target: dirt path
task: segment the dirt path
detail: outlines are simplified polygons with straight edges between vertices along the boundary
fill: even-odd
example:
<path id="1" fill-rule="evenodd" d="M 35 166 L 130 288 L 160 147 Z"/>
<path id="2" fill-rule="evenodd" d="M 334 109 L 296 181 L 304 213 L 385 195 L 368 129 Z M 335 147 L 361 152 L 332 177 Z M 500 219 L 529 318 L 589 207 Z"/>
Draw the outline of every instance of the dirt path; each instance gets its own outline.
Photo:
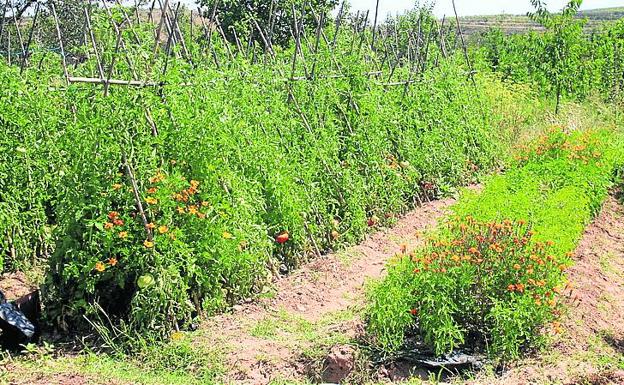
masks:
<path id="1" fill-rule="evenodd" d="M 317 358 L 322 359 L 332 345 L 348 342 L 361 331 L 362 324 L 358 310 L 362 304 L 362 289 L 367 279 L 381 276 L 386 262 L 400 251 L 403 244 L 412 249 L 420 243 L 422 232 L 433 227 L 454 200 L 431 202 L 400 219 L 395 227 L 374 234 L 363 243 L 350 248 L 344 253 L 332 254 L 315 261 L 277 283 L 275 297 L 240 307 L 234 313 L 212 319 L 204 327 L 206 339 L 200 342 L 227 346 L 227 364 L 230 375 L 227 382 L 243 384 L 267 384 L 276 379 L 303 380 L 310 372 L 309 359 L 311 353 L 306 351 L 321 345 L 324 349 Z M 624 384 L 624 265 L 624 208 L 614 197 L 607 200 L 601 213 L 586 230 L 575 256 L 576 263 L 569 273 L 569 279 L 573 288 L 569 301 L 569 310 L 562 321 L 564 332 L 556 337 L 551 349 L 516 364 L 502 376 L 477 375 L 476 384 L 518 385 L 525 384 Z"/>
<path id="2" fill-rule="evenodd" d="M 234 313 L 213 318 L 203 326 L 208 340 L 197 342 L 215 344 L 224 343 L 228 346 L 227 361 L 231 374 L 231 381 L 243 384 L 266 384 L 277 378 L 300 378 L 308 369 L 301 359 L 301 351 L 313 347 L 330 334 L 336 337 L 354 336 L 361 322 L 350 311 L 361 305 L 363 287 L 368 279 L 380 277 L 387 261 L 407 246 L 410 250 L 421 242 L 421 233 L 433 227 L 455 201 L 451 198 L 426 204 L 399 219 L 394 227 L 373 234 L 362 243 L 343 252 L 323 256 L 276 283 L 276 294 L 274 298 L 263 300 L 257 303 L 236 307 Z"/>

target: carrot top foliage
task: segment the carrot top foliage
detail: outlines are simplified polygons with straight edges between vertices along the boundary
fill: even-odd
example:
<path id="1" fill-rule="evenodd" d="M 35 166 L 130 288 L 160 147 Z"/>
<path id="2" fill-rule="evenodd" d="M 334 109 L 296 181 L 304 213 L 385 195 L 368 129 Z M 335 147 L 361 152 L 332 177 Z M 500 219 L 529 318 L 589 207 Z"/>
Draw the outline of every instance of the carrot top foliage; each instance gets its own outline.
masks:
<path id="1" fill-rule="evenodd" d="M 556 130 L 535 141 L 522 152 L 517 161 L 505 174 L 491 177 L 482 192 L 465 194 L 454 209 L 454 215 L 425 246 L 400 259 L 391 267 L 387 278 L 375 285 L 370 292 L 369 329 L 382 349 L 392 352 L 421 340 L 436 354 L 446 354 L 458 348 L 471 348 L 504 359 L 514 358 L 543 341 L 544 331 L 560 332 L 560 294 L 568 290 L 564 271 L 570 266 L 572 253 L 589 220 L 597 213 L 614 181 L 614 172 L 624 161 L 621 135 L 608 131 L 593 131 L 569 134 Z"/>

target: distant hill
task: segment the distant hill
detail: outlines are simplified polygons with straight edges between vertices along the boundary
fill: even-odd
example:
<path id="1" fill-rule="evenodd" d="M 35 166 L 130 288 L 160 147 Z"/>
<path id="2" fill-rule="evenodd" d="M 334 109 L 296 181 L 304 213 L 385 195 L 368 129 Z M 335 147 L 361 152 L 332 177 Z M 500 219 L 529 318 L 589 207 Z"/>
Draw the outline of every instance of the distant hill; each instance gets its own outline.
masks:
<path id="1" fill-rule="evenodd" d="M 612 20 L 616 20 L 624 18 L 624 7 L 614 7 L 612 8 L 605 8 L 592 10 L 582 11 L 579 14 L 580 17 L 586 17 L 591 20 L 606 21 Z"/>
<path id="2" fill-rule="evenodd" d="M 489 16 L 476 16 L 462 17 L 461 20 L 463 30 L 468 35 L 476 33 L 495 27 L 500 28 L 507 33 L 520 33 L 532 30 L 541 30 L 540 26 L 532 21 L 525 15 L 493 15 Z M 587 18 L 588 22 L 586 28 L 588 31 L 598 27 L 605 22 L 611 22 L 619 19 L 624 18 L 624 7 L 615 7 L 613 8 L 606 8 L 581 11 L 578 15 L 579 18 Z"/>

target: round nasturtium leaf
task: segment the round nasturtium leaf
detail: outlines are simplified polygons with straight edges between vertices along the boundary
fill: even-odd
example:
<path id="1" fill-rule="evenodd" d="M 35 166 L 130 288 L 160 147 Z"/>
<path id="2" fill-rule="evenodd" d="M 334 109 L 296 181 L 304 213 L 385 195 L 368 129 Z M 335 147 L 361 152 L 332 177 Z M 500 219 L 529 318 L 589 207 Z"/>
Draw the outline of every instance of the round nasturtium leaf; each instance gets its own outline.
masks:
<path id="1" fill-rule="evenodd" d="M 154 283 L 154 277 L 150 274 L 146 274 L 141 276 L 138 278 L 137 284 L 140 289 L 144 289 L 150 286 Z"/>

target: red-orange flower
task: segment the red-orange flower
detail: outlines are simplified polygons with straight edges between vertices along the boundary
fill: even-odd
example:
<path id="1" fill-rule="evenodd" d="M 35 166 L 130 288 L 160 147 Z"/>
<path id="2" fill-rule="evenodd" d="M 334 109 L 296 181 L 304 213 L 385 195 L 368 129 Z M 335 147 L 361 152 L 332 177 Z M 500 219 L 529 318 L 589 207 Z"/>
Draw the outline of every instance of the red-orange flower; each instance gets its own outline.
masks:
<path id="1" fill-rule="evenodd" d="M 108 262 L 111 266 L 115 266 L 118 262 L 116 258 L 109 258 Z"/>

